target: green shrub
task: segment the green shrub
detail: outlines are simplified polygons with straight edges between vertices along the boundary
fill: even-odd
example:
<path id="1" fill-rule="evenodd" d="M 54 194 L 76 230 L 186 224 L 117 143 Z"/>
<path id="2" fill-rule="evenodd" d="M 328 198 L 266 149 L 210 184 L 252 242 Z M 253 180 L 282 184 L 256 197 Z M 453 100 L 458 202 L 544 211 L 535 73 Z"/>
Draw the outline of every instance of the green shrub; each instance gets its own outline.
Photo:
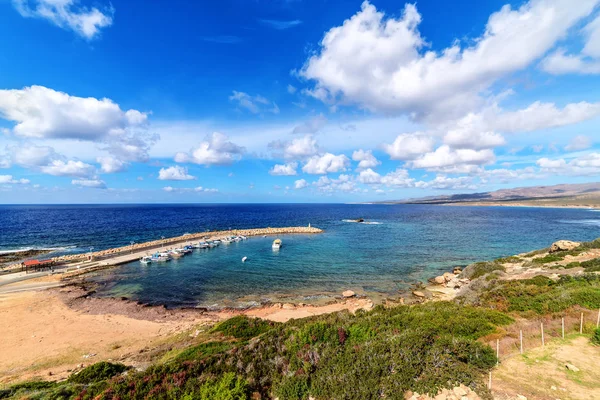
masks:
<path id="1" fill-rule="evenodd" d="M 504 264 L 507 263 L 518 263 L 524 260 L 517 256 L 508 256 L 510 257 L 505 257 L 494 260 L 496 261 L 494 262 Z"/>
<path id="2" fill-rule="evenodd" d="M 277 324 L 273 322 L 267 321 L 257 318 L 250 318 L 246 316 L 237 316 L 220 323 L 211 331 L 216 332 L 220 332 L 227 336 L 230 336 L 239 339 L 247 340 L 265 333 Z"/>
<path id="3" fill-rule="evenodd" d="M 596 328 L 592 336 L 591 341 L 594 345 L 596 345 L 600 346 L 600 328 Z"/>
<path id="4" fill-rule="evenodd" d="M 103 381 L 120 374 L 130 368 L 122 364 L 113 363 L 102 361 L 89 366 L 83 369 L 79 372 L 67 378 L 69 382 L 86 384 Z"/>
<path id="5" fill-rule="evenodd" d="M 249 398 L 249 393 L 248 386 L 245 380 L 236 376 L 234 373 L 225 373 L 220 379 L 214 380 L 210 380 L 200 386 L 198 393 L 189 398 L 191 399 L 210 400 L 245 400 Z"/>
<path id="6" fill-rule="evenodd" d="M 501 264 L 497 262 L 477 262 L 479 263 L 472 264 L 467 267 L 463 273 L 464 276 L 470 279 L 476 279 L 489 273 L 496 271 L 501 271 L 505 272 L 505 267 Z"/>
<path id="7" fill-rule="evenodd" d="M 577 305 L 591 309 L 596 309 L 600 307 L 600 276 L 592 274 L 587 274 L 580 277 L 563 276 L 556 282 L 544 276 L 537 276 L 531 279 L 506 281 L 499 282 L 481 295 L 481 302 L 485 306 L 503 311 L 530 312 L 542 314 L 559 312 Z"/>
<path id="8" fill-rule="evenodd" d="M 306 375 L 294 376 L 289 377 L 285 377 L 282 381 L 278 383 L 274 392 L 276 396 L 281 400 L 303 400 L 308 398 L 309 390 L 308 378 Z"/>
<path id="9" fill-rule="evenodd" d="M 175 360 L 180 361 L 186 361 L 198 359 L 202 359 L 212 355 L 225 352 L 233 347 L 233 344 L 225 342 L 209 342 L 194 346 L 189 347 L 184 350 L 176 356 Z"/>
<path id="10" fill-rule="evenodd" d="M 595 258 L 597 259 L 592 259 L 587 261 L 581 262 L 580 265 L 582 267 L 587 271 L 585 272 L 593 272 L 600 271 L 600 258 Z"/>
<path id="11" fill-rule="evenodd" d="M 537 258 L 535 258 L 531 261 L 536 264 L 544 264 L 554 262 L 561 261 L 564 259 L 564 255 L 553 254 L 549 254 L 543 257 Z"/>

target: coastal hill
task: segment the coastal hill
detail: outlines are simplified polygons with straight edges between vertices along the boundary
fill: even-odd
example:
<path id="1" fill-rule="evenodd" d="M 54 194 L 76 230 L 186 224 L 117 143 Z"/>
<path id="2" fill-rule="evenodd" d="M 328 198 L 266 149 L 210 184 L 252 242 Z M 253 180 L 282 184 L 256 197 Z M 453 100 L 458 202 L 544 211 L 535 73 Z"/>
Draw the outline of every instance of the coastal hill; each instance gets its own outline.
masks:
<path id="1" fill-rule="evenodd" d="M 574 207 L 600 207 L 600 183 L 573 184 L 562 184 L 550 186 L 523 187 L 486 192 L 427 197 L 403 200 L 377 202 L 381 204 L 445 204 L 468 205 L 494 205 L 517 206 Z"/>

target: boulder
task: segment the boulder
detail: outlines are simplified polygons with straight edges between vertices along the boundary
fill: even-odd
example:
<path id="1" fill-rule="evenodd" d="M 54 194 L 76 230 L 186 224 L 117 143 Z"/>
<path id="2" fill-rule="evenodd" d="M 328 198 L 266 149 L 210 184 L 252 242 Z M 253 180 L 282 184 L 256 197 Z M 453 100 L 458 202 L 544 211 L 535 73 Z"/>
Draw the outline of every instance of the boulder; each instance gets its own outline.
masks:
<path id="1" fill-rule="evenodd" d="M 353 297 L 357 294 L 351 290 L 347 290 L 342 293 L 343 297 L 348 298 Z"/>
<path id="2" fill-rule="evenodd" d="M 286 304 L 283 304 L 282 308 L 286 310 L 292 310 L 296 308 L 293 304 L 288 303 L 284 303 Z"/>
<path id="3" fill-rule="evenodd" d="M 579 370 L 579 368 L 578 368 L 573 365 L 569 363 L 568 363 L 564 366 L 569 370 L 574 372 L 578 372 Z"/>
<path id="4" fill-rule="evenodd" d="M 444 277 L 445 276 L 438 276 L 433 279 L 436 284 L 440 284 L 441 285 L 445 283 L 446 281 Z"/>
<path id="5" fill-rule="evenodd" d="M 527 400 L 527 397 L 519 394 L 518 393 L 516 397 L 517 399 L 518 400 Z"/>
<path id="6" fill-rule="evenodd" d="M 453 272 L 456 275 L 461 273 L 462 272 L 462 268 L 457 266 L 458 267 L 454 267 Z"/>
<path id="7" fill-rule="evenodd" d="M 454 277 L 455 279 L 455 274 L 448 272 L 447 272 L 443 274 L 443 276 L 446 282 L 450 282 Z"/>
<path id="8" fill-rule="evenodd" d="M 561 240 L 552 244 L 550 248 L 549 253 L 552 253 L 560 251 L 568 251 L 576 248 L 580 246 L 580 243 L 567 240 Z"/>
<path id="9" fill-rule="evenodd" d="M 425 296 L 425 294 L 423 292 L 419 291 L 413 291 L 412 294 L 417 297 L 422 298 L 426 297 Z"/>

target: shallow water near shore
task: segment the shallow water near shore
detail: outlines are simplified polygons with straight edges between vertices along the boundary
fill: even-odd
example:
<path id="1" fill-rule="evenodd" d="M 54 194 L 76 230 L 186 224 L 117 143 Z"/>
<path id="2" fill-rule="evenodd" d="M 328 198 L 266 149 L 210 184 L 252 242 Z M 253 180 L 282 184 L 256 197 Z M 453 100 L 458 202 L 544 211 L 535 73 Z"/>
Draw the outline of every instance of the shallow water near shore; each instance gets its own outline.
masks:
<path id="1" fill-rule="evenodd" d="M 273 301 L 317 302 L 325 301 L 347 289 L 376 298 L 392 297 L 412 283 L 425 280 L 454 266 L 501 257 L 544 247 L 559 239 L 590 240 L 600 236 L 600 217 L 592 210 L 507 207 L 449 207 L 426 205 L 136 205 L 60 206 L 0 206 L 0 224 L 7 228 L 0 233 L 0 242 L 4 249 L 32 246 L 62 247 L 73 246 L 73 251 L 85 252 L 91 247 L 97 250 L 193 232 L 221 229 L 312 225 L 326 230 L 322 235 L 282 235 L 283 246 L 278 253 L 271 249 L 272 237 L 258 237 L 208 250 L 195 250 L 193 254 L 167 263 L 144 265 L 134 262 L 95 274 L 89 278 L 97 283 L 97 296 L 126 297 L 150 304 L 162 304 L 172 307 L 250 307 Z M 376 225 L 344 221 L 360 217 Z"/>

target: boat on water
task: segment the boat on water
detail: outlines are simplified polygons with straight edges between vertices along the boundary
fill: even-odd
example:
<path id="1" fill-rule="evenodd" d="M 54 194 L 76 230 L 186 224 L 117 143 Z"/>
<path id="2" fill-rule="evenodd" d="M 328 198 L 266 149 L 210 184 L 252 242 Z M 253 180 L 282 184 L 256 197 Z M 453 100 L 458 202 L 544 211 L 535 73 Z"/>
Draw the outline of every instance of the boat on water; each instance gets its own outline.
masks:
<path id="1" fill-rule="evenodd" d="M 281 239 L 277 239 L 273 241 L 272 245 L 272 249 L 275 250 L 279 250 L 281 248 L 282 244 L 282 243 Z"/>
<path id="2" fill-rule="evenodd" d="M 150 264 L 152 261 L 152 257 L 150 256 L 144 256 L 140 258 L 140 262 L 144 264 Z"/>
<path id="3" fill-rule="evenodd" d="M 246 261 L 248 257 L 246 256 L 245 255 L 242 259 L 242 262 L 245 262 Z"/>
<path id="4" fill-rule="evenodd" d="M 171 250 L 167 253 L 173 258 L 178 258 L 182 257 L 185 253 L 179 249 L 174 249 L 172 250 Z"/>
<path id="5" fill-rule="evenodd" d="M 170 257 L 169 253 L 161 252 L 160 253 L 156 253 L 151 256 L 151 262 L 163 262 L 170 261 L 171 257 Z"/>

